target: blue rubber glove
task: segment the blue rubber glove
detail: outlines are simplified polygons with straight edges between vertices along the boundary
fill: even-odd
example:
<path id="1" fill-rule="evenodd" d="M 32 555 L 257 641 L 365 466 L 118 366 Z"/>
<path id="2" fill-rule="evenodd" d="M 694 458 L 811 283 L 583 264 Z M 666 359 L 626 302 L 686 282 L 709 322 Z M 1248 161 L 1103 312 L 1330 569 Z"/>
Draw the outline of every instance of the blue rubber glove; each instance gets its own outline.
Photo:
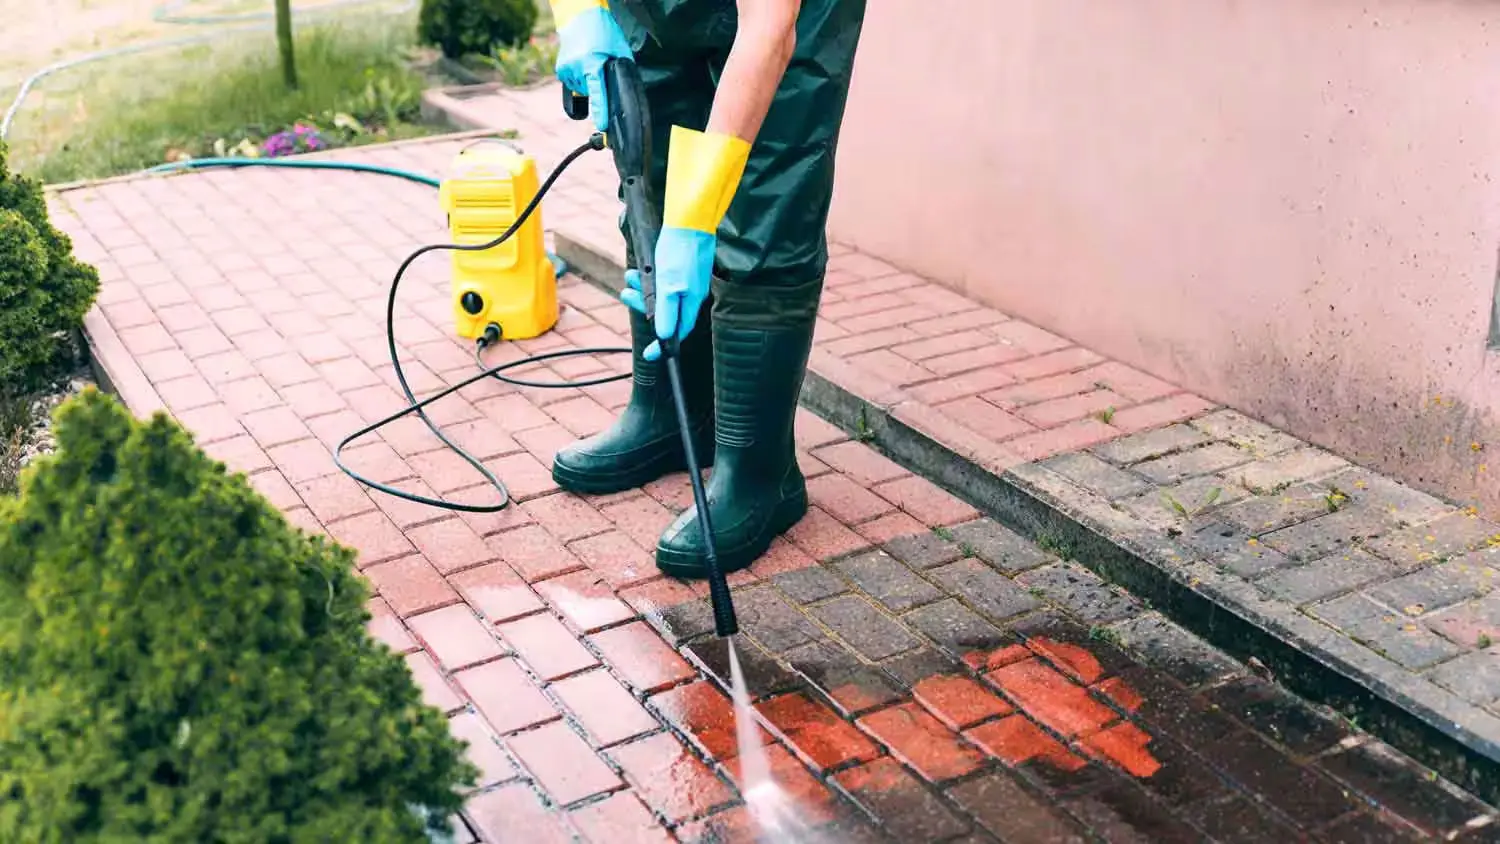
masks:
<path id="1" fill-rule="evenodd" d="M 654 326 L 658 339 L 645 350 L 643 357 L 649 361 L 657 361 L 661 355 L 661 340 L 674 339 L 680 343 L 694 330 L 699 312 L 708 295 L 716 246 L 716 236 L 695 229 L 668 227 L 661 230 L 655 252 L 655 309 Z M 621 292 L 621 301 L 639 313 L 646 313 L 638 271 L 628 270 L 625 277 L 627 289 Z"/>
<path id="2" fill-rule="evenodd" d="M 559 51 L 555 68 L 558 78 L 568 90 L 576 94 L 588 96 L 591 114 L 598 132 L 606 132 L 608 128 L 608 105 L 603 78 L 603 65 L 611 58 L 632 58 L 633 54 L 623 33 L 610 11 L 602 6 L 590 5 L 570 17 L 559 31 Z"/>

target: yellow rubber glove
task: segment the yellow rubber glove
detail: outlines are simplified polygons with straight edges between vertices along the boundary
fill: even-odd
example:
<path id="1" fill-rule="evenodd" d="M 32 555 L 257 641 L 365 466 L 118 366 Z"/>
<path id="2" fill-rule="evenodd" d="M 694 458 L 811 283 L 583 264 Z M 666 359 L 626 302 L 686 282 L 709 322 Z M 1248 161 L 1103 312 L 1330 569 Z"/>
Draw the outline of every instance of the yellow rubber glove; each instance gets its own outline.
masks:
<path id="1" fill-rule="evenodd" d="M 700 308 L 707 297 L 716 248 L 718 228 L 735 195 L 750 155 L 750 143 L 734 136 L 702 132 L 673 125 L 669 145 L 662 230 L 655 248 L 655 323 L 658 340 L 647 349 L 644 356 L 650 361 L 660 358 L 660 340 L 682 341 L 694 328 Z M 627 273 L 627 289 L 621 293 L 623 302 L 644 314 L 644 300 L 640 293 L 638 273 Z"/>

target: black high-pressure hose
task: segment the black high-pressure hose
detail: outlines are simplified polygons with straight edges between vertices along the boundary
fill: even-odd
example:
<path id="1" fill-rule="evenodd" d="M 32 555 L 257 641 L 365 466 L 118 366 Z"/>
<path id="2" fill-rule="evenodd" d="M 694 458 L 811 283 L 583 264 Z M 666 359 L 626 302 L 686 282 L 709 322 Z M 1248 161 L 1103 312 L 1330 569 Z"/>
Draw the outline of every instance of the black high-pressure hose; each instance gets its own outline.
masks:
<path id="1" fill-rule="evenodd" d="M 547 360 L 582 355 L 630 353 L 630 348 L 585 348 L 546 352 L 490 368 L 482 368 L 478 374 L 422 400 L 416 398 L 404 374 L 395 340 L 395 305 L 400 284 L 407 269 L 420 256 L 436 250 L 481 251 L 495 248 L 513 236 L 525 223 L 556 180 L 568 166 L 585 153 L 606 148 L 604 137 L 596 133 L 589 141 L 569 153 L 553 170 L 511 226 L 491 241 L 479 244 L 430 244 L 413 251 L 397 269 L 389 289 L 386 316 L 386 331 L 391 362 L 402 391 L 410 404 L 401 410 L 346 437 L 334 450 L 334 459 L 339 468 L 358 482 L 395 497 L 447 510 L 481 513 L 498 512 L 511 504 L 510 494 L 504 483 L 479 460 L 445 436 L 441 429 L 424 411 L 426 406 L 484 378 L 493 378 L 521 386 L 562 389 L 595 385 L 629 378 L 628 373 L 581 381 L 535 382 L 504 376 L 501 372 Z M 427 497 L 401 490 L 365 477 L 343 463 L 342 452 L 350 443 L 414 412 L 440 440 L 472 466 L 500 493 L 500 503 L 491 505 L 466 504 Z M 480 355 L 489 342 L 486 337 L 476 343 L 476 355 Z"/>
<path id="2" fill-rule="evenodd" d="M 580 348 L 542 353 L 484 369 L 481 352 L 500 338 L 489 332 L 476 343 L 475 357 L 482 371 L 425 399 L 417 400 L 403 372 L 395 339 L 395 302 L 400 283 L 408 267 L 420 256 L 436 250 L 483 251 L 499 246 L 519 231 L 563 171 L 586 152 L 612 148 L 624 187 L 636 254 L 651 256 L 660 226 L 659 209 L 649 192 L 650 122 L 637 67 L 629 60 L 611 60 L 605 70 L 614 142 L 607 144 L 604 134 L 595 133 L 588 142 L 573 150 L 555 167 L 511 226 L 491 241 L 480 244 L 430 244 L 413 251 L 398 268 L 390 285 L 387 308 L 387 339 L 392 367 L 409 406 L 344 438 L 333 451 L 336 465 L 353 479 L 369 487 L 398 498 L 448 510 L 483 513 L 498 512 L 511 504 L 508 488 L 481 461 L 450 440 L 424 410 L 426 406 L 480 380 L 489 377 L 520 386 L 562 389 L 597 385 L 629 378 L 629 373 L 579 381 L 537 382 L 505 376 L 501 372 L 543 361 L 580 355 L 631 353 L 629 348 Z M 492 505 L 464 504 L 410 493 L 365 477 L 343 464 L 342 452 L 351 442 L 414 412 L 440 440 L 473 467 L 500 493 L 500 503 Z M 677 342 L 662 341 L 662 360 L 668 372 L 700 528 L 705 537 L 710 595 L 717 635 L 728 638 L 739 631 L 727 582 L 718 561 L 707 498 L 692 437 L 680 372 Z M 654 298 L 654 269 L 648 261 L 640 270 L 648 318 Z M 565 107 L 574 120 L 588 116 L 587 100 L 564 90 Z"/>

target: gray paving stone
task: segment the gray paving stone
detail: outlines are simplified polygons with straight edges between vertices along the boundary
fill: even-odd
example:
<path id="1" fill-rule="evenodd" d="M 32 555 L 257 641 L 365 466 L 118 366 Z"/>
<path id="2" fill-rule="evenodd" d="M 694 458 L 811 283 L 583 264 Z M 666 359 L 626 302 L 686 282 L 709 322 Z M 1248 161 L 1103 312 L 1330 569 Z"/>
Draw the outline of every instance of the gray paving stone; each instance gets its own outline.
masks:
<path id="1" fill-rule="evenodd" d="M 1074 562 L 1060 562 L 1033 570 L 1018 577 L 1017 581 L 1030 590 L 1039 590 L 1050 600 L 1060 605 L 1089 624 L 1107 624 L 1127 618 L 1140 612 L 1142 607 L 1132 596 L 1112 588 L 1090 570 Z"/>
<path id="2" fill-rule="evenodd" d="M 1160 669 L 1188 687 L 1196 687 L 1242 673 L 1241 668 L 1221 652 L 1211 647 L 1176 624 L 1153 612 L 1145 614 L 1112 626 L 1124 647 L 1139 656 L 1146 665 Z"/>
<path id="3" fill-rule="evenodd" d="M 1463 836 L 1453 835 L 1471 822 L 1492 815 L 1493 811 L 1474 797 L 1445 782 L 1431 778 L 1421 765 L 1381 742 L 1366 742 L 1323 757 L 1318 763 L 1321 768 L 1366 797 L 1369 802 L 1402 819 L 1418 830 L 1420 839 L 1430 841 L 1445 840 L 1474 841 Z M 1372 836 L 1358 839 L 1336 839 L 1375 842 L 1393 839 Z"/>
<path id="4" fill-rule="evenodd" d="M 1256 496 L 1226 507 L 1217 514 L 1217 518 L 1237 526 L 1254 537 L 1330 513 L 1329 491 L 1324 487 L 1309 483 L 1296 485 L 1278 494 L 1266 496 Z"/>
<path id="5" fill-rule="evenodd" d="M 917 569 L 927 569 L 959 559 L 965 555 L 956 542 L 943 538 L 932 531 L 918 534 L 896 538 L 885 544 L 885 550 L 896 558 Z"/>
<path id="6" fill-rule="evenodd" d="M 845 595 L 810 610 L 815 617 L 862 655 L 872 661 L 879 661 L 918 647 L 921 643 L 917 637 L 877 609 L 864 598 L 854 595 Z"/>
<path id="7" fill-rule="evenodd" d="M 740 642 L 735 651 L 747 689 L 754 700 L 795 688 L 800 685 L 799 677 L 785 668 L 773 657 L 754 645 Z M 725 688 L 732 686 L 733 678 L 729 648 L 729 640 L 711 637 L 688 645 L 685 649 L 690 660 L 712 676 Z"/>
<path id="8" fill-rule="evenodd" d="M 952 597 L 912 611 L 903 617 L 903 621 L 932 640 L 941 649 L 956 659 L 964 659 L 980 655 L 985 655 L 1007 645 L 1017 643 L 1020 638 L 1010 632 L 1001 630 Z"/>
<path id="9" fill-rule="evenodd" d="M 1393 611 L 1389 608 L 1376 602 L 1363 593 L 1357 592 L 1315 604 L 1307 608 L 1307 613 L 1341 631 L 1347 632 L 1377 621 L 1383 617 L 1395 618 Z"/>
<path id="10" fill-rule="evenodd" d="M 669 642 L 675 646 L 714 629 L 712 606 L 707 598 L 686 602 L 663 609 L 661 612 L 652 614 L 647 617 Z"/>
<path id="11" fill-rule="evenodd" d="M 1213 522 L 1196 531 L 1184 535 L 1181 540 L 1190 547 L 1203 553 L 1212 564 L 1246 579 L 1254 579 L 1274 570 L 1294 565 L 1296 561 L 1231 525 L 1221 522 Z"/>
<path id="12" fill-rule="evenodd" d="M 805 644 L 825 639 L 824 633 L 773 589 L 762 587 L 735 591 L 734 600 L 737 616 L 744 630 L 771 652 L 780 653 Z"/>
<path id="13" fill-rule="evenodd" d="M 1497 571 L 1487 565 L 1471 562 L 1467 556 L 1399 577 L 1370 588 L 1369 593 L 1377 600 L 1408 615 L 1419 616 L 1488 594 L 1496 587 Z"/>
<path id="14" fill-rule="evenodd" d="M 1250 496 L 1245 490 L 1228 484 L 1221 478 L 1211 475 L 1192 479 L 1170 486 L 1156 488 L 1145 494 L 1118 502 L 1129 513 L 1156 527 L 1164 528 L 1181 526 L 1186 517 L 1171 502 L 1179 503 L 1190 518 L 1198 518 Z"/>
<path id="15" fill-rule="evenodd" d="M 1014 582 L 975 560 L 965 560 L 934 570 L 933 576 L 948 589 L 960 597 L 981 614 L 1002 625 L 1006 620 L 1040 607 L 1039 601 Z"/>
<path id="16" fill-rule="evenodd" d="M 1085 488 L 1112 500 L 1139 494 L 1151 489 L 1151 483 L 1129 472 L 1123 470 L 1087 452 L 1074 452 L 1060 455 L 1042 462 L 1042 466 Z"/>
<path id="17" fill-rule="evenodd" d="M 1134 465 L 1133 470 L 1159 485 L 1173 484 L 1191 477 L 1215 473 L 1246 462 L 1250 459 L 1246 453 L 1232 446 L 1221 443 L 1212 443 L 1208 445 L 1158 458 Z"/>
<path id="18" fill-rule="evenodd" d="M 1317 517 L 1305 522 L 1265 534 L 1260 537 L 1260 541 L 1298 561 L 1315 559 L 1360 545 L 1382 534 L 1389 526 L 1380 514 L 1355 505 Z"/>
<path id="19" fill-rule="evenodd" d="M 896 701 L 901 697 L 893 682 L 882 672 L 861 662 L 846 649 L 826 644 L 813 643 L 786 653 L 784 657 L 795 672 L 818 689 L 846 717 L 855 717 L 861 713 Z"/>
<path id="20" fill-rule="evenodd" d="M 1352 467 L 1317 482 L 1329 488 L 1336 488 L 1372 509 L 1381 512 L 1397 527 L 1428 522 L 1454 511 L 1453 507 L 1432 496 L 1360 467 Z"/>
<path id="21" fill-rule="evenodd" d="M 927 646 L 897 656 L 881 663 L 881 667 L 901 684 L 905 688 L 909 689 L 929 677 L 962 673 L 966 670 L 963 663 L 939 650 Z"/>
<path id="22" fill-rule="evenodd" d="M 1461 648 L 1359 593 L 1355 593 L 1311 608 L 1310 612 L 1376 652 L 1407 669 L 1420 670 L 1456 656 L 1462 652 Z"/>
<path id="23" fill-rule="evenodd" d="M 1366 549 L 1405 568 L 1411 568 L 1439 561 L 1474 550 L 1500 543 L 1500 525 L 1464 512 L 1455 511 L 1426 524 L 1408 527 L 1370 543 Z"/>
<path id="24" fill-rule="evenodd" d="M 911 569 L 893 557 L 882 552 L 869 552 L 836 563 L 836 567 L 861 589 L 894 612 L 899 613 L 944 598 L 944 593 L 931 583 L 915 574 Z"/>
<path id="25" fill-rule="evenodd" d="M 1230 443 L 1249 452 L 1257 458 L 1263 458 L 1287 451 L 1302 445 L 1301 441 L 1268 425 L 1252 419 L 1237 411 L 1224 408 L 1193 420 L 1188 425 L 1216 439 Z"/>
<path id="26" fill-rule="evenodd" d="M 1120 464 L 1132 464 L 1162 456 L 1183 449 L 1208 443 L 1210 439 L 1207 435 L 1184 424 L 1175 424 L 1164 428 L 1160 428 L 1135 434 L 1095 446 L 1091 450 L 1103 459 Z"/>
<path id="27" fill-rule="evenodd" d="M 795 601 L 805 604 L 817 602 L 849 591 L 849 586 L 839 577 L 821 566 L 812 566 L 807 568 L 774 576 L 770 580 Z"/>
<path id="28" fill-rule="evenodd" d="M 1270 494 L 1298 483 L 1322 477 L 1349 466 L 1347 461 L 1327 451 L 1313 447 L 1304 447 L 1267 458 L 1262 458 L 1224 473 L 1227 479 L 1257 494 Z"/>
<path id="29" fill-rule="evenodd" d="M 986 562 L 1004 572 L 1014 573 L 1037 567 L 1055 558 L 1020 536 L 988 518 L 982 518 L 953 527 L 949 531 L 952 538 L 965 552 Z"/>
<path id="30" fill-rule="evenodd" d="M 1492 647 L 1484 650 L 1471 651 L 1431 670 L 1426 676 L 1438 684 L 1454 692 L 1470 702 L 1480 706 L 1488 706 L 1500 701 L 1500 648 Z"/>
<path id="31" fill-rule="evenodd" d="M 1304 605 L 1359 588 L 1394 576 L 1398 571 L 1393 565 L 1357 548 L 1299 566 L 1275 571 L 1257 580 L 1256 584 L 1266 593 L 1298 605 Z"/>

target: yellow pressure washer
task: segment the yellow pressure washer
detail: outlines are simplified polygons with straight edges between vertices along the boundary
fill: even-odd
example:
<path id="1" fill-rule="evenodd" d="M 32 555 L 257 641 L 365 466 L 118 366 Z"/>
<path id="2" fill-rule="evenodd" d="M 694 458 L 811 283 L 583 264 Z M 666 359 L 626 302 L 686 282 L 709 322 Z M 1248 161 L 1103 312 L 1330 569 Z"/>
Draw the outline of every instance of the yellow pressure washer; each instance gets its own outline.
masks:
<path id="1" fill-rule="evenodd" d="M 520 209 L 530 206 L 540 191 L 535 159 L 503 141 L 467 146 L 457 154 L 450 175 L 439 187 L 439 201 L 447 216 L 452 243 L 469 246 L 486 244 L 520 223 L 511 236 L 483 251 L 455 250 L 452 256 L 452 292 L 456 334 L 476 341 L 487 336 L 513 340 L 534 338 L 550 330 L 558 322 L 557 269 L 545 248 L 542 220 L 539 208 L 523 220 Z"/>

